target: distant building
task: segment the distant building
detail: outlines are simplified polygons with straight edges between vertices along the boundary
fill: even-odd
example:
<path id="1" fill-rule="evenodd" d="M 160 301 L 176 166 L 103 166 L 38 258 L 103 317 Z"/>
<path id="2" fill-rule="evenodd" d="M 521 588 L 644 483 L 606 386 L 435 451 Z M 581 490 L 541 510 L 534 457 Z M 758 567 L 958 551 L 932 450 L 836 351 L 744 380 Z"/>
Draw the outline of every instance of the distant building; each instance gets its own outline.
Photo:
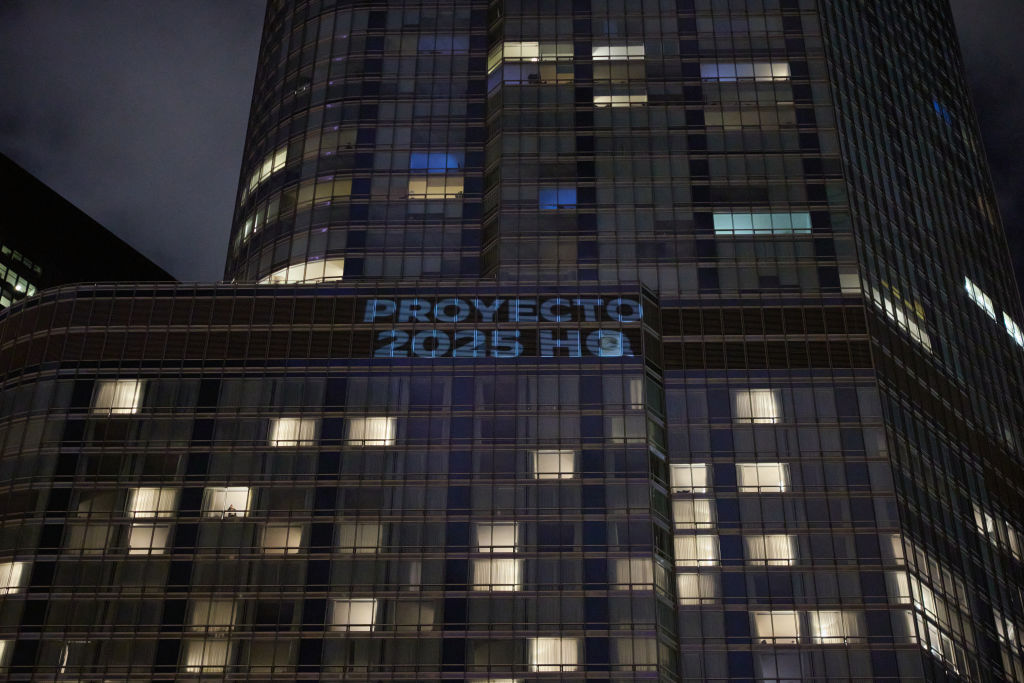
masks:
<path id="1" fill-rule="evenodd" d="M 119 281 L 174 281 L 175 278 L 87 215 L 6 156 L 0 154 L 0 200 L 5 209 L 0 214 L 0 309 L 46 288 L 65 284 Z"/>

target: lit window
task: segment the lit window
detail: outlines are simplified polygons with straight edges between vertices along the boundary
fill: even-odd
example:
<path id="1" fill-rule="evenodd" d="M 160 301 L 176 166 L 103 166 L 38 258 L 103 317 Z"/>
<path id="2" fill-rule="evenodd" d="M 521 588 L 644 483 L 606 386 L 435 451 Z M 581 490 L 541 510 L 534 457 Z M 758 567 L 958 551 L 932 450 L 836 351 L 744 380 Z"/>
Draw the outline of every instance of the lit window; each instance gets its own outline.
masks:
<path id="1" fill-rule="evenodd" d="M 1004 326 L 1007 332 L 1018 346 L 1024 347 L 1024 332 L 1018 324 L 1004 312 L 1003 317 Z"/>
<path id="2" fill-rule="evenodd" d="M 269 445 L 273 447 L 295 447 L 316 445 L 318 420 L 314 418 L 278 418 L 270 420 Z"/>
<path id="3" fill-rule="evenodd" d="M 530 662 L 531 670 L 535 672 L 557 672 L 574 671 L 578 670 L 579 654 L 579 639 L 575 638 L 549 637 L 530 638 Z"/>
<path id="4" fill-rule="evenodd" d="M 996 313 L 993 301 L 981 288 L 968 278 L 965 278 L 965 289 L 968 294 L 969 298 L 985 311 L 986 314 L 994 320 L 996 319 Z"/>
<path id="5" fill-rule="evenodd" d="M 679 500 L 673 500 L 673 512 L 677 528 L 688 529 L 710 528 L 714 523 L 715 517 L 711 499 L 701 498 L 703 499 Z"/>
<path id="6" fill-rule="evenodd" d="M 462 198 L 464 190 L 464 178 L 457 176 L 441 175 L 437 176 L 422 176 L 410 177 L 408 185 L 408 199 L 424 199 L 429 200 Z"/>
<path id="7" fill-rule="evenodd" d="M 493 523 L 478 523 L 474 525 L 476 551 L 484 553 L 511 553 L 517 551 L 518 543 L 519 525 L 514 522 L 497 522 Z"/>
<path id="8" fill-rule="evenodd" d="M 549 62 L 563 60 L 572 60 L 574 54 L 573 43 L 569 41 L 506 41 L 491 49 L 488 55 L 488 75 L 494 71 L 504 63 L 511 62 Z"/>
<path id="9" fill-rule="evenodd" d="M 721 213 L 713 215 L 715 234 L 724 235 L 765 235 L 808 234 L 812 233 L 811 216 L 809 212 L 801 213 Z"/>
<path id="10" fill-rule="evenodd" d="M 243 194 L 243 201 L 261 184 L 265 181 L 273 174 L 285 167 L 287 160 L 288 147 L 282 147 L 265 157 L 263 162 L 257 170 L 250 176 L 250 180 Z"/>
<path id="11" fill-rule="evenodd" d="M 411 152 L 410 157 L 409 169 L 412 171 L 424 171 L 430 173 L 444 173 L 451 170 L 457 170 L 463 167 L 463 158 L 461 153 L 446 152 Z"/>
<path id="12" fill-rule="evenodd" d="M 772 566 L 788 566 L 795 563 L 797 553 L 796 538 L 790 535 L 782 534 L 744 536 L 744 540 L 747 562 L 751 564 L 756 564 Z"/>
<path id="13" fill-rule="evenodd" d="M 782 413 L 780 396 L 778 391 L 769 389 L 750 389 L 732 391 L 735 422 L 742 422 L 764 424 L 771 424 L 780 422 Z"/>
<path id="14" fill-rule="evenodd" d="M 859 638 L 861 634 L 859 616 L 856 612 L 833 610 L 810 611 L 810 631 L 813 642 L 824 644 L 846 644 L 851 639 Z"/>
<path id="15" fill-rule="evenodd" d="M 511 558 L 470 559 L 471 580 L 472 590 L 481 591 L 520 591 L 522 586 L 522 560 Z"/>
<path id="16" fill-rule="evenodd" d="M 228 599 L 208 599 L 206 600 L 192 600 L 190 607 L 190 616 L 188 630 L 192 632 L 223 633 L 230 631 L 235 624 L 236 616 L 236 606 L 234 600 Z"/>
<path id="17" fill-rule="evenodd" d="M 13 641 L 4 639 L 5 640 L 0 640 L 0 670 L 7 666 L 8 660 L 7 654 L 12 650 L 11 643 Z"/>
<path id="18" fill-rule="evenodd" d="M 338 528 L 338 545 L 339 551 L 360 554 L 370 554 L 378 552 L 382 545 L 384 528 L 380 522 L 340 522 Z"/>
<path id="19" fill-rule="evenodd" d="M 593 103 L 596 108 L 615 108 L 641 106 L 648 103 L 648 95 L 645 93 L 628 93 L 626 94 L 615 94 L 603 95 L 595 94 L 593 97 Z"/>
<path id="20" fill-rule="evenodd" d="M 160 487 L 145 487 L 130 489 L 127 506 L 127 516 L 131 518 L 165 518 L 174 517 L 177 509 L 179 492 L 178 488 Z"/>
<path id="21" fill-rule="evenodd" d="M 144 384 L 144 380 L 134 379 L 124 379 L 122 380 L 101 380 L 97 382 L 92 404 L 92 414 L 137 414 L 141 406 Z"/>
<path id="22" fill-rule="evenodd" d="M 2 562 L 0 565 L 0 595 L 5 595 L 18 593 L 22 590 L 27 579 L 27 563 L 23 562 Z"/>
<path id="23" fill-rule="evenodd" d="M 391 446 L 395 444 L 397 427 L 397 419 L 393 417 L 359 417 L 359 418 L 346 418 L 346 439 L 351 445 L 374 446 Z"/>
<path id="24" fill-rule="evenodd" d="M 369 632 L 375 629 L 377 614 L 377 599 L 348 599 L 346 600 L 335 600 L 332 604 L 331 622 L 333 630 L 338 631 L 361 632 Z"/>
<path id="25" fill-rule="evenodd" d="M 251 495 L 251 490 L 246 487 L 209 487 L 204 490 L 203 509 L 203 515 L 209 517 L 221 517 L 226 518 L 243 517 L 248 514 Z"/>
<path id="26" fill-rule="evenodd" d="M 68 530 L 68 539 L 65 547 L 73 551 L 77 551 L 83 554 L 101 554 L 105 553 L 113 531 L 111 526 L 103 524 L 92 523 L 85 525 L 73 525 Z"/>
<path id="27" fill-rule="evenodd" d="M 317 259 L 289 266 L 275 271 L 257 283 L 261 285 L 301 284 L 315 284 L 323 282 L 339 281 L 343 279 L 345 259 L 341 258 L 327 258 L 325 259 Z"/>
<path id="28" fill-rule="evenodd" d="M 130 555 L 164 554 L 168 548 L 171 526 L 166 524 L 152 524 L 136 523 L 131 525 L 128 541 L 128 551 Z"/>
<path id="29" fill-rule="evenodd" d="M 883 310 L 888 317 L 928 351 L 932 349 L 931 339 L 924 326 L 924 311 L 922 305 L 914 301 L 909 301 L 898 295 L 890 295 L 875 287 L 870 287 L 873 304 Z"/>
<path id="30" fill-rule="evenodd" d="M 898 534 L 883 534 L 880 538 L 881 552 L 883 563 L 889 565 L 903 565 L 905 562 L 905 558 L 902 537 Z"/>
<path id="31" fill-rule="evenodd" d="M 765 611 L 751 613 L 754 629 L 754 637 L 762 643 L 775 644 L 796 644 L 801 636 L 800 615 L 794 611 Z"/>
<path id="32" fill-rule="evenodd" d="M 739 80 L 772 81 L 789 80 L 791 73 L 789 64 L 785 62 L 726 62 L 708 63 L 701 63 L 701 79 L 722 82 L 735 82 Z"/>
<path id="33" fill-rule="evenodd" d="M 539 208 L 542 210 L 555 210 L 573 208 L 577 207 L 577 192 L 576 188 L 539 188 L 538 195 Z"/>
<path id="34" fill-rule="evenodd" d="M 739 492 L 757 493 L 785 492 L 789 487 L 789 465 L 784 463 L 744 463 L 736 465 Z"/>
<path id="35" fill-rule="evenodd" d="M 896 604 L 900 604 L 909 603 L 912 599 L 909 576 L 906 571 L 888 571 L 886 575 L 887 592 L 891 603 Z"/>
<path id="36" fill-rule="evenodd" d="M 671 469 L 671 485 L 673 493 L 707 493 L 708 485 L 710 478 L 710 464 L 672 464 Z"/>
<path id="37" fill-rule="evenodd" d="M 641 43 L 633 43 L 635 44 L 612 45 L 596 45 L 592 47 L 592 57 L 594 61 L 644 60 L 645 56 L 645 45 Z"/>
<path id="38" fill-rule="evenodd" d="M 652 557 L 644 558 L 629 558 L 612 560 L 610 584 L 611 589 L 637 589 L 641 590 L 653 588 L 654 579 L 654 567 Z"/>
<path id="39" fill-rule="evenodd" d="M 190 639 L 184 641 L 184 649 L 185 671 L 192 673 L 222 673 L 226 669 L 231 652 L 231 644 L 228 640 L 222 639 L 196 640 Z"/>
<path id="40" fill-rule="evenodd" d="M 302 545 L 304 533 L 304 526 L 300 524 L 277 522 L 268 522 L 263 528 L 261 545 L 263 553 L 276 555 L 283 554 L 296 554 L 300 552 Z"/>
<path id="41" fill-rule="evenodd" d="M 718 537 L 714 535 L 676 535 L 675 540 L 675 561 L 677 566 L 715 566 L 719 564 L 720 557 Z"/>
<path id="42" fill-rule="evenodd" d="M 680 604 L 689 605 L 703 604 L 715 601 L 718 597 L 718 579 L 716 575 L 691 573 L 677 573 L 677 596 Z"/>
<path id="43" fill-rule="evenodd" d="M 532 452 L 532 466 L 534 478 L 539 479 L 569 479 L 575 476 L 575 451 L 567 449 L 540 449 Z"/>

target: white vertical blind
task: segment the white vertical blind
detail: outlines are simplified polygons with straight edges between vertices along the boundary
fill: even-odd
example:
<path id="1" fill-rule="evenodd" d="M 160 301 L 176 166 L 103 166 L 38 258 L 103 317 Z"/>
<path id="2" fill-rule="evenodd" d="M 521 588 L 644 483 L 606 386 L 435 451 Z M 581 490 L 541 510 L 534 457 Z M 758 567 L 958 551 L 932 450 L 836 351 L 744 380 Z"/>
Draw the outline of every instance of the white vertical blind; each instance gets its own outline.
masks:
<path id="1" fill-rule="evenodd" d="M 785 492 L 789 487 L 789 465 L 785 463 L 742 463 L 736 465 L 739 491 L 758 493 Z"/>
<path id="2" fill-rule="evenodd" d="M 720 557 L 718 536 L 714 535 L 697 534 L 699 535 L 675 535 L 675 561 L 677 566 L 715 566 L 719 564 Z"/>
<path id="3" fill-rule="evenodd" d="M 487 558 L 485 559 L 472 559 L 470 564 L 472 589 L 476 591 L 519 591 L 522 587 L 522 560 L 511 558 Z"/>
<path id="4" fill-rule="evenodd" d="M 718 599 L 718 577 L 713 574 L 704 574 L 693 572 L 677 573 L 677 596 L 680 604 L 694 605 L 707 603 Z"/>
<path id="5" fill-rule="evenodd" d="M 167 487 L 143 487 L 131 489 L 129 493 L 127 509 L 129 518 L 166 518 L 174 516 L 177 508 L 179 489 Z"/>
<path id="6" fill-rule="evenodd" d="M 395 444 L 397 421 L 395 417 L 376 417 L 351 417 L 346 419 L 346 439 L 354 445 L 371 446 L 390 446 Z"/>
<path id="7" fill-rule="evenodd" d="M 760 423 L 768 424 L 780 422 L 782 416 L 780 395 L 777 390 L 766 389 L 733 390 L 734 419 L 739 422 Z"/>
<path id="8" fill-rule="evenodd" d="M 494 522 L 492 523 L 478 523 L 474 525 L 475 543 L 477 552 L 494 553 L 511 553 L 516 551 L 518 544 L 518 524 L 514 522 Z"/>
<path id="9" fill-rule="evenodd" d="M 318 419 L 314 418 L 277 418 L 271 420 L 268 440 L 271 447 L 301 447 L 315 445 L 317 438 Z"/>
<path id="10" fill-rule="evenodd" d="M 262 551 L 266 554 L 297 554 L 301 550 L 304 532 L 303 524 L 282 522 L 269 522 L 263 527 L 262 542 Z"/>
<path id="11" fill-rule="evenodd" d="M 136 379 L 120 379 L 116 380 L 98 380 L 94 395 L 92 409 L 93 414 L 135 414 L 140 410 L 144 384 L 144 380 Z"/>
<path id="12" fill-rule="evenodd" d="M 235 601 L 230 599 L 201 599 L 203 600 L 192 600 L 189 630 L 194 632 L 223 633 L 230 631 L 235 624 L 236 608 Z"/>
<path id="13" fill-rule="evenodd" d="M 225 671 L 229 658 L 231 645 L 229 641 L 222 639 L 194 640 L 185 640 L 185 671 L 192 673 L 216 673 Z"/>
<path id="14" fill-rule="evenodd" d="M 622 558 L 613 560 L 611 583 L 615 587 L 628 589 L 636 586 L 638 590 L 653 588 L 654 576 L 653 558 L 649 557 L 639 558 Z"/>
<path id="15" fill-rule="evenodd" d="M 796 538 L 790 535 L 782 534 L 768 534 L 764 535 L 750 535 L 744 537 L 746 556 L 748 563 L 772 566 L 788 566 L 795 563 L 797 553 Z"/>
<path id="16" fill-rule="evenodd" d="M 383 535 L 383 525 L 378 522 L 341 522 L 338 526 L 338 547 L 341 552 L 352 552 L 360 554 L 377 553 L 381 546 Z"/>
<path id="17" fill-rule="evenodd" d="M 845 644 L 852 638 L 857 638 L 861 636 L 858 614 L 850 611 L 832 610 L 818 610 L 809 612 L 811 635 L 815 643 L 830 644 Z"/>
<path id="18" fill-rule="evenodd" d="M 539 637 L 530 639 L 530 662 L 532 671 L 541 672 L 577 671 L 578 667 L 579 653 L 579 640 L 575 638 L 551 637 Z"/>
<path id="19" fill-rule="evenodd" d="M 673 500 L 673 511 L 676 527 L 681 528 L 710 528 L 714 523 L 714 510 L 711 499 L 699 498 L 688 500 Z"/>

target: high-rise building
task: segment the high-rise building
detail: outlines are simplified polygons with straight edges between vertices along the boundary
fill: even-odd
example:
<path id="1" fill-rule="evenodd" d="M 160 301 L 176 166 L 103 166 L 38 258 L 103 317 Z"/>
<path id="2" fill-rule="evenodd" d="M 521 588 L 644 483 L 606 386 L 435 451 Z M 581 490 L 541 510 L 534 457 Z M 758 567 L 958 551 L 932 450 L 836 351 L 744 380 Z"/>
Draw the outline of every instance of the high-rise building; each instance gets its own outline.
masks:
<path id="1" fill-rule="evenodd" d="M 348 3 L 325 0 L 270 0 L 226 271 L 230 284 L 79 287 L 44 292 L 0 317 L 0 475 L 6 488 L 0 528 L 0 656 L 11 680 L 455 680 L 1024 681 L 1022 316 L 945 0 L 875 3 L 846 0 L 522 0 Z"/>
<path id="2" fill-rule="evenodd" d="M 158 281 L 173 282 L 175 278 L 102 226 L 4 155 L 0 154 L 0 198 L 6 210 L 0 215 L 0 309 L 7 308 L 13 302 L 32 295 L 41 290 L 60 285 L 117 281 Z"/>

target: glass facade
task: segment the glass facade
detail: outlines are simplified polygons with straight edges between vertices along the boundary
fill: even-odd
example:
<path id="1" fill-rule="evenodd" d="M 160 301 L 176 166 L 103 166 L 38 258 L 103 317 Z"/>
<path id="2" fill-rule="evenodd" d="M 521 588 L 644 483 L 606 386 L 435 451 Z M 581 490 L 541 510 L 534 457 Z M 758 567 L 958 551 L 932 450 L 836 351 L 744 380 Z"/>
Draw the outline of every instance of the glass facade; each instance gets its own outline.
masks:
<path id="1" fill-rule="evenodd" d="M 0 317 L 0 477 L 6 492 L 0 528 L 0 662 L 10 680 L 347 680 L 1024 681 L 1022 378 L 1021 316 L 944 1 L 869 5 L 851 0 L 593 0 L 343 3 L 324 0 L 270 0 L 224 286 L 126 285 L 46 290 Z"/>

